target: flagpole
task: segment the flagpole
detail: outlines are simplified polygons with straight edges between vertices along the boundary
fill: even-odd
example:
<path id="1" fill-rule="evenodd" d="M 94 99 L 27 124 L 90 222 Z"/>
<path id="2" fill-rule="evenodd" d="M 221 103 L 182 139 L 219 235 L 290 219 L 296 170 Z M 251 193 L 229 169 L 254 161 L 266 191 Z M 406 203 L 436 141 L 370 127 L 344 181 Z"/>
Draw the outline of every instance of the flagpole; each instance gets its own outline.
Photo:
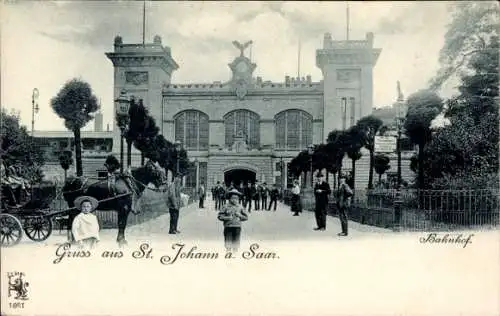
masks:
<path id="1" fill-rule="evenodd" d="M 350 19 L 349 4 L 350 3 L 346 2 L 346 40 L 349 41 L 349 29 Z"/>
<path id="2" fill-rule="evenodd" d="M 143 3 L 143 27 L 142 31 L 143 47 L 145 44 L 145 11 L 146 1 L 144 0 Z"/>
<path id="3" fill-rule="evenodd" d="M 301 40 L 299 37 L 298 50 L 298 68 L 297 70 L 298 78 L 300 78 L 300 66 L 301 44 Z"/>

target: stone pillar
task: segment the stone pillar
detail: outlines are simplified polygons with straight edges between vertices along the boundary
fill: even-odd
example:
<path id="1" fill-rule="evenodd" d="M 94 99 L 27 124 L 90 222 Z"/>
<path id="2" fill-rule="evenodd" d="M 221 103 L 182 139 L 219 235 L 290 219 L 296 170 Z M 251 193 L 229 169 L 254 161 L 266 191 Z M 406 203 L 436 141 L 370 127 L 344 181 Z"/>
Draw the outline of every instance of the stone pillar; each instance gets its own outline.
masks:
<path id="1" fill-rule="evenodd" d="M 200 170 L 199 165 L 199 161 L 196 161 L 196 188 L 198 191 L 199 185 L 199 180 L 200 176 L 199 171 Z"/>

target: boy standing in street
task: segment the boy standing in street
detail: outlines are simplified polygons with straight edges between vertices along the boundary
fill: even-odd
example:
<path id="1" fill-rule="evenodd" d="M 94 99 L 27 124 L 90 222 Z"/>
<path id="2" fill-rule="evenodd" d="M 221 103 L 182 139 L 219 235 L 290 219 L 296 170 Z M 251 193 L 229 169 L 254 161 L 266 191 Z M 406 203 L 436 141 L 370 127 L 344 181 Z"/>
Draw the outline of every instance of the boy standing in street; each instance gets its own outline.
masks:
<path id="1" fill-rule="evenodd" d="M 226 251 L 230 252 L 234 252 L 238 251 L 240 243 L 241 229 L 241 222 L 248 220 L 248 215 L 243 208 L 239 203 L 239 199 L 241 198 L 241 194 L 237 189 L 232 189 L 227 193 L 228 203 L 224 205 L 222 209 L 218 215 L 218 220 L 223 221 L 224 229 L 224 238 Z"/>

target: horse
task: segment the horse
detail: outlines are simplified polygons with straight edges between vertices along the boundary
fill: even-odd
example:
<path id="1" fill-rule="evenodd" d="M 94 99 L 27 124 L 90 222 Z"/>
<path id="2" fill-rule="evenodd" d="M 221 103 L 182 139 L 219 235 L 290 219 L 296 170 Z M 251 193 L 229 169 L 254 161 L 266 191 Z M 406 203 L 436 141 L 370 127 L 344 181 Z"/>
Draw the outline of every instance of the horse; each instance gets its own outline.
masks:
<path id="1" fill-rule="evenodd" d="M 68 219 L 69 223 L 68 228 L 68 236 L 72 236 L 71 231 L 74 218 L 79 214 L 79 210 L 75 208 L 74 201 L 77 197 L 86 195 L 93 197 L 100 201 L 97 210 L 108 211 L 114 210 L 118 212 L 118 230 L 117 241 L 120 246 L 126 245 L 125 232 L 128 216 L 131 210 L 132 202 L 132 194 L 136 193 L 139 199 L 149 183 L 153 183 L 158 190 L 164 183 L 164 178 L 159 170 L 151 164 L 147 164 L 146 166 L 140 167 L 131 171 L 131 176 L 121 174 L 117 177 L 113 188 L 110 188 L 107 180 L 100 181 L 92 184 L 86 185 L 88 179 L 81 177 L 75 177 L 67 180 L 63 188 L 63 195 L 69 207 Z M 129 187 L 132 181 L 135 188 Z"/>

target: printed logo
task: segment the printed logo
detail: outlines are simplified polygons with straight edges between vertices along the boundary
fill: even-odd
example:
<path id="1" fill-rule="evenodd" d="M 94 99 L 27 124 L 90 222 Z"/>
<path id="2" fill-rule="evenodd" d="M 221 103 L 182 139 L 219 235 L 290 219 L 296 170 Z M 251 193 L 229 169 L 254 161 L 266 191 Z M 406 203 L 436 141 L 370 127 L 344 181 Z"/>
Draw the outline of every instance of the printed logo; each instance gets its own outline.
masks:
<path id="1" fill-rule="evenodd" d="M 29 300 L 28 292 L 29 284 L 26 279 L 25 273 L 21 272 L 7 272 L 8 280 L 8 298 L 16 300 Z"/>

